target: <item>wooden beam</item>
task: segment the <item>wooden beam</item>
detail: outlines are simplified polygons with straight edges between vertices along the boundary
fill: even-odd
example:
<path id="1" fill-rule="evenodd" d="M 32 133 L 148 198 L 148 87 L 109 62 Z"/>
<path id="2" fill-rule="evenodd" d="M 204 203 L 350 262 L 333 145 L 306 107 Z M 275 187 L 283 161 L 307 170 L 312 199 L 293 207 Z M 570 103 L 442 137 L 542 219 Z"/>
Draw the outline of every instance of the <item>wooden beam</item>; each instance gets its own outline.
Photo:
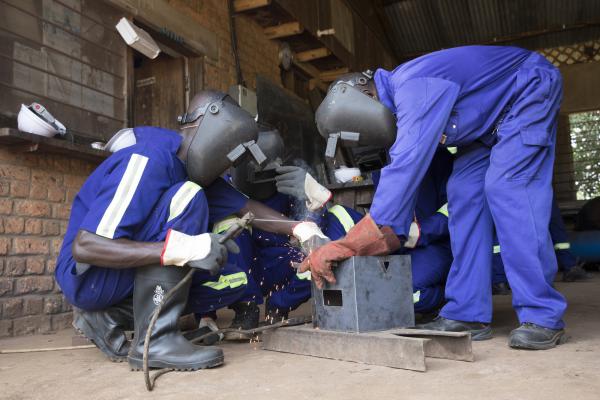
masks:
<path id="1" fill-rule="evenodd" d="M 286 37 L 296 35 L 302 33 L 304 29 L 299 22 L 290 22 L 274 26 L 271 26 L 264 29 L 264 34 L 270 39 L 274 39 Z"/>
<path id="2" fill-rule="evenodd" d="M 334 80 L 339 76 L 341 75 L 349 72 L 349 68 L 345 67 L 341 68 L 340 68 L 333 70 L 321 72 L 319 78 L 324 82 L 330 82 Z"/>
<path id="3" fill-rule="evenodd" d="M 293 64 L 305 73 L 313 78 L 320 79 L 321 71 L 315 67 L 311 64 L 302 62 L 300 62 L 294 59 Z"/>
<path id="4" fill-rule="evenodd" d="M 320 47 L 322 48 L 318 48 L 296 53 L 294 57 L 297 61 L 304 62 L 326 57 L 331 55 L 331 51 L 324 47 Z"/>
<path id="5" fill-rule="evenodd" d="M 258 8 L 267 6 L 271 4 L 271 0 L 234 0 L 233 8 L 235 12 L 242 12 L 252 10 Z"/>

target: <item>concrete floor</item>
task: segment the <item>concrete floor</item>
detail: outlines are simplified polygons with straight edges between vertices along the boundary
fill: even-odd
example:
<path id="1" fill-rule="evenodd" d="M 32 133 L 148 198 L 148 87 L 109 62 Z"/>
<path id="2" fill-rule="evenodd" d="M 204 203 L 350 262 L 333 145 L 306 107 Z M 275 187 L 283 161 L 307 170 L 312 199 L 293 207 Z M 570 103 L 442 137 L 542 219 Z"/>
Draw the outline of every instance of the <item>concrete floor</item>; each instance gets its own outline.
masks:
<path id="1" fill-rule="evenodd" d="M 255 343 L 225 343 L 226 364 L 216 369 L 183 373 L 170 373 L 159 378 L 154 393 L 146 392 L 142 372 L 131 372 L 125 364 L 112 364 L 96 349 L 39 353 L 0 355 L 0 399 L 24 399 L 197 399 L 374 399 L 533 399 L 600 399 L 600 274 L 595 274 L 592 280 L 581 283 L 558 283 L 558 288 L 568 297 L 570 304 L 566 317 L 570 339 L 568 343 L 552 350 L 540 352 L 510 350 L 506 344 L 507 333 L 517 324 L 507 296 L 495 298 L 494 340 L 473 343 L 476 361 L 472 363 L 429 359 L 427 372 L 423 373 L 264 351 Z M 73 331 L 67 330 L 56 334 L 0 340 L 0 349 L 62 346 L 70 345 Z"/>

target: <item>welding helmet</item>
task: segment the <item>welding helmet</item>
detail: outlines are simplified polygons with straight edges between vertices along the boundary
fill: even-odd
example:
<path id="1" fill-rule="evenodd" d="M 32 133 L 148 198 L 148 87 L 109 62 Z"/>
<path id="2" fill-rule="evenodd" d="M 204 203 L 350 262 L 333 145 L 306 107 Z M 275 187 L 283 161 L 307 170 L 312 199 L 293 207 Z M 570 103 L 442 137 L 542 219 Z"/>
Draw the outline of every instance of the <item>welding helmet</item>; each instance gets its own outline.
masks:
<path id="1" fill-rule="evenodd" d="M 374 90 L 372 71 L 367 71 L 362 73 L 353 73 L 344 75 L 330 85 L 327 95 L 316 111 L 316 124 L 321 135 L 328 140 L 326 152 L 327 157 L 334 157 L 337 144 L 340 139 L 344 145 L 389 147 L 394 143 L 396 136 L 396 120 L 393 112 L 377 100 L 369 95 L 369 89 Z"/>
<path id="2" fill-rule="evenodd" d="M 22 104 L 17 118 L 18 128 L 21 131 L 48 137 L 52 137 L 58 134 L 62 136 L 66 134 L 66 128 L 61 122 L 54 118 L 52 114 L 41 104 L 34 102 L 27 106 Z"/>
<path id="3" fill-rule="evenodd" d="M 230 167 L 243 161 L 248 152 L 260 166 L 266 158 L 256 143 L 258 135 L 258 127 L 252 116 L 240 107 L 230 96 L 221 92 L 208 90 L 198 93 L 192 100 L 186 113 L 178 117 L 178 121 L 182 128 L 190 128 L 194 129 L 190 143 L 187 150 L 186 167 L 189 179 L 203 186 L 208 186 L 218 177 Z"/>
<path id="4" fill-rule="evenodd" d="M 284 142 L 278 130 L 265 128 L 259 132 L 257 143 L 266 156 L 266 160 L 261 167 L 252 159 L 231 169 L 231 174 L 234 185 L 241 191 L 253 199 L 260 200 L 265 200 L 274 195 L 277 191 L 275 184 L 276 170 L 282 163 L 284 152 Z"/>
<path id="5" fill-rule="evenodd" d="M 115 133 L 103 148 L 106 151 L 113 153 L 122 149 L 136 144 L 136 139 L 133 128 L 124 128 Z"/>

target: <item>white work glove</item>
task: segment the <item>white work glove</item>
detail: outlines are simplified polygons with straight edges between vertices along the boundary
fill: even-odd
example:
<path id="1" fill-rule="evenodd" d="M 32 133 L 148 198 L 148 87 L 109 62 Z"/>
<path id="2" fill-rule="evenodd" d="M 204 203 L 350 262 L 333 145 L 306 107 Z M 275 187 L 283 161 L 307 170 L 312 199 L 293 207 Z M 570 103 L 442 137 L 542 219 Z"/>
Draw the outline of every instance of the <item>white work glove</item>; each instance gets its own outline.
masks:
<path id="1" fill-rule="evenodd" d="M 332 195 L 330 191 L 316 181 L 307 171 L 300 167 L 294 166 L 282 166 L 275 169 L 278 174 L 275 179 L 278 192 L 290 195 L 306 202 L 307 208 L 311 211 L 315 211 L 321 208 L 330 200 Z"/>
<path id="2" fill-rule="evenodd" d="M 325 236 L 317 224 L 313 222 L 306 221 L 298 223 L 293 229 L 293 236 L 298 239 L 304 252 L 308 255 L 317 248 L 329 242 L 331 240 L 326 236 Z"/>
<path id="3" fill-rule="evenodd" d="M 218 243 L 222 235 L 211 233 L 205 233 L 198 235 L 188 235 L 178 231 L 171 229 L 167 234 L 161 258 L 161 264 L 164 265 L 182 266 L 186 265 L 190 267 L 208 271 L 213 275 L 217 274 L 220 269 L 227 261 L 227 255 L 229 251 L 235 254 L 239 253 L 239 249 L 236 243 L 232 240 L 227 240 L 224 244 Z"/>
<path id="4" fill-rule="evenodd" d="M 411 223 L 409 230 L 409 234 L 408 234 L 406 242 L 404 243 L 404 247 L 409 248 L 415 248 L 419 240 L 421 231 L 420 230 L 420 225 L 415 221 Z"/>

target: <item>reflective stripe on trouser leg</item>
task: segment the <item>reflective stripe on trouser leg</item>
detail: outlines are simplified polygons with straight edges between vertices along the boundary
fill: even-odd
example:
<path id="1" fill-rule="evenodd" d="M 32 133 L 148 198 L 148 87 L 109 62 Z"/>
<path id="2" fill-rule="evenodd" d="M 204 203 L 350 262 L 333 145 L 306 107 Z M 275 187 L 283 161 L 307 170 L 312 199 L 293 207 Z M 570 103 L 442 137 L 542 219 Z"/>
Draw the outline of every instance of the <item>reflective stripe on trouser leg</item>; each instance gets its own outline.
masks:
<path id="1" fill-rule="evenodd" d="M 236 288 L 240 286 L 248 284 L 247 276 L 245 272 L 239 272 L 234 274 L 226 275 L 220 275 L 218 281 L 206 281 L 203 285 L 215 290 L 223 290 L 227 288 Z"/>

